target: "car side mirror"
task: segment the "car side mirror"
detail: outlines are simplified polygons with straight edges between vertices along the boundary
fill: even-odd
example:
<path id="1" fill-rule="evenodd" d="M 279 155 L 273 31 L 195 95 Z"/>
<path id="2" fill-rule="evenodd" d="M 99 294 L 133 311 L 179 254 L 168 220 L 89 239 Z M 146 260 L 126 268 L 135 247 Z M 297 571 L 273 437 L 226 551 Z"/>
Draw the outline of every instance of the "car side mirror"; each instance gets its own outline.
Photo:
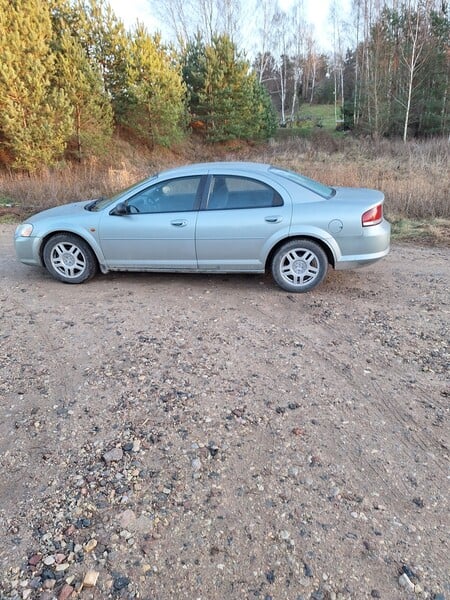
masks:
<path id="1" fill-rule="evenodd" d="M 124 202 L 120 202 L 120 203 L 116 205 L 112 211 L 110 213 L 111 215 L 118 216 L 123 216 L 129 214 L 128 206 Z"/>

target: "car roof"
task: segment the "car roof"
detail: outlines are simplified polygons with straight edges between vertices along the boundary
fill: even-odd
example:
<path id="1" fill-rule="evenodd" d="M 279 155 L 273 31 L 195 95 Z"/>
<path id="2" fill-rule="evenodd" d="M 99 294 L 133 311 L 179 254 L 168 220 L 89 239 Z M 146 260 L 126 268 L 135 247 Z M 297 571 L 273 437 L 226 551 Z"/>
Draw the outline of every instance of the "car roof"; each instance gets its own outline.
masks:
<path id="1" fill-rule="evenodd" d="M 194 163 L 159 172 L 156 177 L 164 177 L 174 175 L 180 175 L 187 174 L 191 175 L 205 173 L 208 171 L 233 172 L 246 172 L 244 173 L 268 172 L 272 165 L 262 163 L 250 162 L 226 161 L 220 162 L 216 162 Z"/>

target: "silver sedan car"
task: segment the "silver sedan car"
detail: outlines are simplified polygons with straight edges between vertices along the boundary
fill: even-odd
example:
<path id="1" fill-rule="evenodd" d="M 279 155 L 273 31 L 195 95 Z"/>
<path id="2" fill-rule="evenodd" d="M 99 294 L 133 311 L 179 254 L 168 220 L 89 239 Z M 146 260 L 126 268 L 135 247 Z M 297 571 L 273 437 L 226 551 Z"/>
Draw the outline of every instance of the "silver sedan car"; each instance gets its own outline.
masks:
<path id="1" fill-rule="evenodd" d="M 306 292 L 321 284 L 329 265 L 336 269 L 347 269 L 374 263 L 389 252 L 390 225 L 383 217 L 384 194 L 379 191 L 357 188 L 329 187 L 294 172 L 268 165 L 252 163 L 225 162 L 189 165 L 159 173 L 110 198 L 78 202 L 46 210 L 33 216 L 16 228 L 15 245 L 18 259 L 28 265 L 45 266 L 52 276 L 65 283 L 81 283 L 91 278 L 98 271 L 139 271 L 229 273 L 233 272 L 260 273 L 270 270 L 276 283 L 288 292 Z"/>

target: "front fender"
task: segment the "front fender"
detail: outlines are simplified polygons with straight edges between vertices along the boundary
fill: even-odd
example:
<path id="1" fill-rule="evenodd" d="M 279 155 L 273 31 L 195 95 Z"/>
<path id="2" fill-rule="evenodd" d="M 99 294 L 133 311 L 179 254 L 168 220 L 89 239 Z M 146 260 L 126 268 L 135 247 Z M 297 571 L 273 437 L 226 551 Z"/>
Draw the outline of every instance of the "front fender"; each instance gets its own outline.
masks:
<path id="1" fill-rule="evenodd" d="M 41 236 L 41 243 L 39 251 L 42 263 L 43 249 L 47 240 L 54 235 L 61 234 L 72 234 L 77 236 L 84 240 L 90 246 L 96 257 L 101 271 L 103 273 L 107 273 L 108 270 L 105 258 L 100 246 L 97 235 L 97 229 L 93 233 L 90 229 L 71 227 L 70 226 L 53 230 L 50 230 Z"/>

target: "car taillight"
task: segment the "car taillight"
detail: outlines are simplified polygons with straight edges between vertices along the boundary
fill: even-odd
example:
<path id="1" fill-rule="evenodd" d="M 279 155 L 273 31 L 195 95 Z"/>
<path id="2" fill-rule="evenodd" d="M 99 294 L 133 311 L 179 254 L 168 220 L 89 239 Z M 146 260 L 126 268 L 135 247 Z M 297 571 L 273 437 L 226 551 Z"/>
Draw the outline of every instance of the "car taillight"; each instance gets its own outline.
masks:
<path id="1" fill-rule="evenodd" d="M 380 223 L 383 219 L 383 204 L 378 204 L 378 205 L 367 211 L 362 215 L 362 226 L 364 227 L 376 225 Z"/>

